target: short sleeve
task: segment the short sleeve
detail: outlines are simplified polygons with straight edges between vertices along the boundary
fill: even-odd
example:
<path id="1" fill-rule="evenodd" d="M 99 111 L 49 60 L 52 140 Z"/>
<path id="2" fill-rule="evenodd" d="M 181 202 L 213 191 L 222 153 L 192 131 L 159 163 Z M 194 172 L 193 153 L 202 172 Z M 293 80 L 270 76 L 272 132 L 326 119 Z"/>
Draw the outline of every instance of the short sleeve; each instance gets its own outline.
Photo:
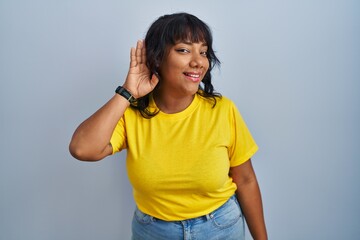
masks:
<path id="1" fill-rule="evenodd" d="M 233 102 L 230 108 L 229 114 L 231 134 L 231 142 L 228 150 L 229 152 L 230 166 L 233 167 L 240 165 L 250 159 L 257 151 L 258 147 L 240 113 Z"/>
<path id="2" fill-rule="evenodd" d="M 111 144 L 113 149 L 113 153 L 111 154 L 114 154 L 126 148 L 126 133 L 125 129 L 124 118 L 122 117 L 118 122 L 114 130 L 111 138 L 110 141 Z"/>

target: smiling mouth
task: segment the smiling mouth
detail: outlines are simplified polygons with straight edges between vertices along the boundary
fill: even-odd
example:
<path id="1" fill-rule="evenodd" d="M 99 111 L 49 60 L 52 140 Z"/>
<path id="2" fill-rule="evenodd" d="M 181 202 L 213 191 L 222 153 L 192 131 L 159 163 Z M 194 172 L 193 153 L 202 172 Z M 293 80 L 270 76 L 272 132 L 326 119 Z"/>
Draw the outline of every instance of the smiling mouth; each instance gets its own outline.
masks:
<path id="1" fill-rule="evenodd" d="M 194 73 L 184 72 L 184 74 L 186 77 L 187 78 L 194 82 L 196 82 L 200 81 L 201 74 L 199 73 Z"/>

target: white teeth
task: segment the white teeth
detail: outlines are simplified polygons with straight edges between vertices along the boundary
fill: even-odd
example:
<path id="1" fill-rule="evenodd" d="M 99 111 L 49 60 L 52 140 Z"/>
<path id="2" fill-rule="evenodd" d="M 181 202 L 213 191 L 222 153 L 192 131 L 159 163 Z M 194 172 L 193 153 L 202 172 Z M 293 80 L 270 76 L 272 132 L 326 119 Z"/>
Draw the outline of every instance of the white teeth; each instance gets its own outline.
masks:
<path id="1" fill-rule="evenodd" d="M 198 78 L 201 76 L 199 75 L 191 74 L 185 73 L 186 75 L 194 78 Z"/>

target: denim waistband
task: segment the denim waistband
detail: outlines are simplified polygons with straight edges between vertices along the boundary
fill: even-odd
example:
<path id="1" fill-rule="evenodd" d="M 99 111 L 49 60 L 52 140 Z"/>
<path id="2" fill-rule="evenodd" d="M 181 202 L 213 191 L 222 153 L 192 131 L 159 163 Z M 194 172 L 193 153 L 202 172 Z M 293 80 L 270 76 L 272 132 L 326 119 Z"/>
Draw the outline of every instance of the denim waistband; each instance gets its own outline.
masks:
<path id="1" fill-rule="evenodd" d="M 219 211 L 223 208 L 226 207 L 227 203 L 231 200 L 233 200 L 239 205 L 236 195 L 235 194 L 233 195 L 222 205 L 218 208 L 212 212 L 203 216 L 200 217 L 203 218 L 205 217 L 207 221 L 208 220 L 209 220 L 213 218 L 215 213 L 218 211 Z"/>
<path id="2" fill-rule="evenodd" d="M 232 196 L 221 206 L 208 214 L 198 217 L 189 219 L 173 221 L 166 221 L 152 217 L 150 215 L 143 213 L 137 208 L 132 221 L 132 240 L 138 240 L 142 239 L 155 240 L 182 239 L 200 239 L 204 240 L 213 239 L 229 239 L 245 240 L 245 229 L 244 220 L 240 206 L 235 196 Z"/>

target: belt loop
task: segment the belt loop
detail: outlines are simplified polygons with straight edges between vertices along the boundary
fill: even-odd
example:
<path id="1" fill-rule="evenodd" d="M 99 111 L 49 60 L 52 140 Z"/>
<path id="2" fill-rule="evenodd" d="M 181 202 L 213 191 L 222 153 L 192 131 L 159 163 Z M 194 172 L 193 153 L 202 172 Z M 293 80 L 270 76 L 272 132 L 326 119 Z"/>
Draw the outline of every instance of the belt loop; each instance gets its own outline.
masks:
<path id="1" fill-rule="evenodd" d="M 208 221 L 214 217 L 214 212 L 212 212 L 210 213 L 205 215 L 205 216 L 207 220 Z"/>

